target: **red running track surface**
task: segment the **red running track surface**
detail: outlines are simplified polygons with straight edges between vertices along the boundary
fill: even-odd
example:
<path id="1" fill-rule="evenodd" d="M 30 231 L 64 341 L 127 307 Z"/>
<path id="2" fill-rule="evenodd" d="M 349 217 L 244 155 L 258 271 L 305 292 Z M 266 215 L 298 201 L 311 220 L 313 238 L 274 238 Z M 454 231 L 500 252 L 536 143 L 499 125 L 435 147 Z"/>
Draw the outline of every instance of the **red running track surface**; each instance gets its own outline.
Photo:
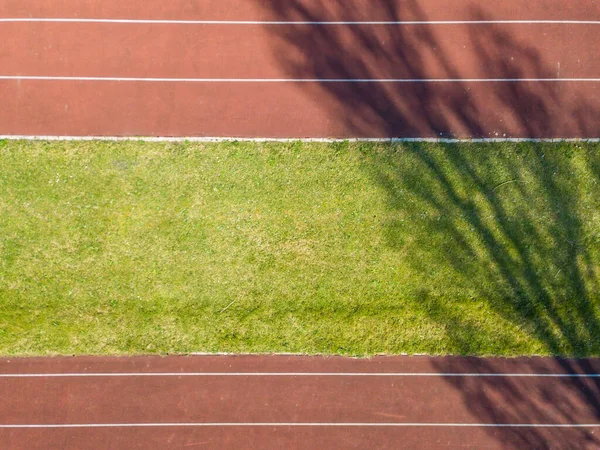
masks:
<path id="1" fill-rule="evenodd" d="M 598 448 L 600 444 L 600 360 L 436 358 L 424 357 L 381 357 L 361 359 L 284 356 L 192 356 L 188 357 L 70 358 L 3 359 L 0 363 L 0 441 L 5 449 L 153 448 L 288 448 L 292 449 L 379 448 Z"/>
<path id="2" fill-rule="evenodd" d="M 483 2 L 472 0 L 285 0 L 192 0 L 188 1 L 46 0 L 7 0 L 0 5 L 0 21 L 0 26 L 0 103 L 0 135 L 143 136 L 200 136 L 292 138 L 314 137 L 543 138 L 600 137 L 600 61 L 597 46 L 600 24 L 599 1 L 559 2 L 548 0 Z M 180 21 L 230 21 L 226 24 L 184 23 Z M 38 22 L 31 19 L 68 19 L 76 22 Z M 176 21 L 172 23 L 135 23 L 140 20 Z M 81 21 L 91 19 L 110 20 L 102 23 Z M 372 80 L 394 79 L 384 84 Z M 47 79 L 27 79 L 22 77 L 51 77 Z M 388 24 L 364 24 L 381 20 Z M 458 21 L 470 23 L 442 23 L 438 21 Z M 109 22 L 122 19 L 131 21 L 124 23 Z"/>

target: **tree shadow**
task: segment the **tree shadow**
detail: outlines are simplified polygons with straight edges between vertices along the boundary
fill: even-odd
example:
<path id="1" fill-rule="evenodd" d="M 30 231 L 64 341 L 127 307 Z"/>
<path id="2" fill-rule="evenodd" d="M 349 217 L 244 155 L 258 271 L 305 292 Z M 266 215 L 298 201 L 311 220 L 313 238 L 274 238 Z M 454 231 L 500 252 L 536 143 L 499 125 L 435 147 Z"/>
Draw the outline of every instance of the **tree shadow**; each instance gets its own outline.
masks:
<path id="1" fill-rule="evenodd" d="M 549 137 L 572 135 L 597 137 L 600 111 L 585 101 L 573 83 L 531 82 L 435 83 L 336 83 L 308 84 L 304 87 L 306 94 L 330 109 L 331 114 L 343 116 L 350 134 L 360 137 Z M 318 26 L 297 24 L 292 26 L 266 26 L 273 43 L 273 50 L 286 74 L 294 78 L 370 79 L 377 78 L 428 79 L 485 78 L 489 79 L 556 78 L 556 68 L 550 66 L 528 40 L 521 42 L 512 36 L 511 25 L 407 25 L 352 25 Z M 260 3 L 268 10 L 267 16 L 278 21 L 312 22 L 331 20 L 364 21 L 369 12 L 353 9 L 353 4 L 339 0 L 296 0 L 290 1 L 268 0 Z M 368 5 L 381 21 L 428 21 L 428 16 L 415 0 L 400 2 L 377 0 Z M 495 18 L 479 7 L 472 7 L 466 20 L 487 20 Z"/>
<path id="2" fill-rule="evenodd" d="M 559 380 L 541 377 L 526 378 L 514 377 L 484 377 L 448 377 L 447 382 L 460 392 L 474 417 L 485 423 L 516 424 L 532 423 L 536 424 L 570 424 L 597 423 L 600 409 L 600 386 L 596 378 L 563 378 Z M 528 373 L 544 374 L 548 373 L 575 374 L 598 373 L 598 364 L 594 365 L 588 360 L 554 358 L 549 360 L 540 358 L 507 360 L 476 358 L 442 358 L 435 361 L 436 368 L 440 373 L 459 372 L 488 374 L 521 373 L 524 367 L 528 367 Z M 556 448 L 598 448 L 600 440 L 593 428 L 529 428 L 507 427 L 498 429 L 491 429 L 487 432 L 506 448 L 533 448 L 537 449 Z"/>
<path id="3" fill-rule="evenodd" d="M 574 144 L 542 146 L 525 143 L 485 148 L 463 145 L 414 143 L 365 149 L 368 170 L 385 191 L 389 214 L 384 225 L 388 245 L 402 255 L 402 263 L 421 277 L 423 288 L 414 295 L 414 305 L 445 326 L 449 352 L 460 354 L 482 354 L 491 349 L 479 346 L 479 327 L 466 319 L 444 322 L 458 302 L 483 302 L 503 319 L 536 338 L 540 353 L 577 356 L 600 355 L 599 266 L 598 233 L 593 222 L 594 195 L 581 195 L 581 190 L 591 190 L 600 199 L 600 157 L 597 151 Z M 541 137 L 572 136 L 597 137 L 600 133 L 600 107 L 575 83 L 529 82 L 449 83 L 356 83 L 306 83 L 306 95 L 327 106 L 330 114 L 343 119 L 349 132 L 358 137 Z M 537 49 L 516 38 L 510 25 L 466 25 L 458 31 L 448 26 L 348 25 L 321 26 L 297 25 L 267 26 L 274 42 L 273 49 L 287 75 L 294 78 L 377 79 L 556 78 L 556 70 Z M 600 420 L 600 380 L 573 378 L 553 392 L 540 387 L 541 403 L 532 401 L 516 378 L 478 378 L 474 384 L 464 378 L 449 379 L 464 395 L 465 402 L 483 423 L 536 423 L 577 422 L 577 402 L 587 404 L 596 421 Z M 268 0 L 261 2 L 275 20 L 302 22 L 341 20 L 349 22 L 363 21 L 366 13 L 342 0 Z M 503 444 L 519 447 L 580 447 L 600 444 L 600 439 L 586 428 L 563 429 L 558 432 L 528 428 L 505 428 L 489 432 Z M 428 16 L 416 0 L 397 2 L 378 0 L 371 5 L 381 21 L 428 21 Z M 555 359 L 556 370 L 569 373 L 594 371 L 585 360 Z M 467 300 L 452 299 L 452 292 L 438 297 L 432 293 L 441 276 L 444 284 L 471 294 Z M 497 366 L 478 360 L 463 360 L 462 371 L 494 373 Z M 498 19 L 481 7 L 472 7 L 466 20 Z M 469 50 L 453 59 L 446 50 L 458 42 Z M 450 370 L 443 360 L 438 367 L 442 373 Z M 514 343 L 498 342 L 500 350 Z M 498 397 L 508 405 L 499 410 Z"/>

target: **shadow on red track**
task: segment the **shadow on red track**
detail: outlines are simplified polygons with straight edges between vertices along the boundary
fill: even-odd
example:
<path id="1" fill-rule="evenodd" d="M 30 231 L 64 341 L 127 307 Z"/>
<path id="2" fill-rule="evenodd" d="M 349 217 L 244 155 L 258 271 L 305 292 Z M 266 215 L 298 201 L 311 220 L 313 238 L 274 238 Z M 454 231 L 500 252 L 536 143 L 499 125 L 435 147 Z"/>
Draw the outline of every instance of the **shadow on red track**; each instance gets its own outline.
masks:
<path id="1" fill-rule="evenodd" d="M 357 136 L 420 137 L 424 136 L 465 137 L 556 137 L 575 136 L 598 137 L 600 133 L 600 99 L 593 103 L 579 90 L 571 91 L 568 83 L 454 83 L 448 84 L 428 83 L 404 84 L 324 84 L 318 87 L 306 86 L 306 93 L 320 103 L 329 105 L 331 113 L 344 116 L 351 131 Z M 341 78 L 345 79 L 398 78 L 416 79 L 445 78 L 457 79 L 472 76 L 472 69 L 467 74 L 464 65 L 478 67 L 478 78 L 504 79 L 556 77 L 556 67 L 550 65 L 538 50 L 518 41 L 511 34 L 511 25 L 452 26 L 413 25 L 409 26 L 315 26 L 298 25 L 268 28 L 274 36 L 273 50 L 290 78 Z M 320 21 L 327 20 L 360 21 L 372 10 L 377 11 L 378 21 L 428 21 L 428 17 L 415 0 L 400 2 L 381 0 L 373 2 L 368 11 L 355 10 L 345 1 L 296 0 L 288 2 L 269 0 L 262 3 L 276 21 Z M 464 28 L 469 37 L 468 56 L 444 54 L 444 41 L 457 38 L 452 33 L 459 27 Z M 498 19 L 479 6 L 473 6 L 465 20 L 481 20 Z M 502 112 L 508 116 L 507 121 L 501 118 Z"/>
<path id="2" fill-rule="evenodd" d="M 560 384 L 545 383 L 543 378 L 538 378 L 533 391 L 523 387 L 522 378 L 501 377 L 455 378 L 449 377 L 447 382 L 460 392 L 474 416 L 487 423 L 582 423 L 582 417 L 595 417 L 594 424 L 600 420 L 600 384 L 598 378 L 564 378 Z M 488 430 L 488 434 L 508 448 L 562 449 L 569 448 L 598 448 L 600 441 L 595 428 L 502 428 Z M 597 369 L 586 360 L 569 360 L 557 358 L 550 365 L 548 361 L 534 360 L 526 362 L 533 373 L 569 373 L 574 374 L 597 373 Z M 433 365 L 441 372 L 462 371 L 470 373 L 502 373 L 493 360 L 478 358 L 466 359 L 437 359 Z M 582 403 L 588 407 L 581 408 Z"/>

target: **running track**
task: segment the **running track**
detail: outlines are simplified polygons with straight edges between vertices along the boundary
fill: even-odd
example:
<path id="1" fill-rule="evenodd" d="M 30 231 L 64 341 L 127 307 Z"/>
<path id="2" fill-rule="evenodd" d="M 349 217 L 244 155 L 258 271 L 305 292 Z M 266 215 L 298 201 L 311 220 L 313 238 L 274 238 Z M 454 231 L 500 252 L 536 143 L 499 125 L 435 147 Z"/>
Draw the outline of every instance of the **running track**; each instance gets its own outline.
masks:
<path id="1" fill-rule="evenodd" d="M 0 135 L 53 136 L 152 136 L 280 138 L 366 137 L 371 138 L 600 138 L 600 61 L 597 44 L 600 33 L 600 2 L 596 0 L 563 1 L 547 0 L 481 2 L 475 0 L 86 0 L 2 0 L 0 8 Z"/>
<path id="2" fill-rule="evenodd" d="M 600 448 L 600 360 L 434 358 L 424 357 L 378 357 L 370 360 L 287 356 L 192 356 L 188 357 L 80 358 L 20 359 L 0 361 L 0 441 L 4 449 L 73 449 L 258 448 L 288 449 L 407 448 L 520 448 Z"/>
<path id="3" fill-rule="evenodd" d="M 561 2 L 536 0 L 523 2 L 424 1 L 310 0 L 217 1 L 5 0 L 0 5 L 0 135 L 69 136 L 392 137 L 561 138 L 600 136 L 600 60 L 597 55 L 600 8 L 596 1 Z M 244 356 L 110 359 L 81 358 L 0 361 L 0 442 L 3 448 L 403 448 L 600 448 L 600 365 L 599 361 L 442 359 L 401 357 L 366 360 Z"/>

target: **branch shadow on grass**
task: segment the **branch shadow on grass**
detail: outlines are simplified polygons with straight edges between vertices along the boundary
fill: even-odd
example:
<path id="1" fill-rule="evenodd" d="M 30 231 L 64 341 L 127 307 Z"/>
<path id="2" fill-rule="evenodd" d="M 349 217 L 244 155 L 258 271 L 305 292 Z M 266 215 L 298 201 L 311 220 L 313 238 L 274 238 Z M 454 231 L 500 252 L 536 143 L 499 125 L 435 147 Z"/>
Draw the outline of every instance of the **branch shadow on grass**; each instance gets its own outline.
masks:
<path id="1" fill-rule="evenodd" d="M 457 308 L 481 301 L 505 321 L 535 339 L 540 353 L 577 356 L 600 355 L 599 283 L 600 235 L 593 211 L 599 206 L 600 157 L 596 149 L 567 143 L 552 147 L 523 143 L 491 148 L 413 143 L 365 149 L 368 170 L 385 192 L 389 213 L 384 226 L 388 244 L 423 279 L 423 288 L 415 294 L 414 308 L 421 308 L 446 329 L 446 352 L 458 354 L 519 353 L 519 335 L 511 342 L 497 342 L 497 348 L 481 346 L 478 324 L 457 317 Z M 444 84 L 428 83 L 326 83 L 306 87 L 306 93 L 345 121 L 346 129 L 355 136 L 413 137 L 417 136 L 542 137 L 570 134 L 580 136 L 600 135 L 600 103 L 554 83 L 490 83 L 485 86 L 464 82 Z M 445 47 L 444 36 L 433 26 L 292 25 L 269 28 L 282 69 L 289 77 L 359 79 L 384 78 L 465 78 L 465 65 L 477 68 L 478 78 L 547 78 L 557 74 L 539 51 L 514 38 L 510 28 L 504 25 L 466 26 L 472 59 L 460 66 L 441 50 Z M 588 404 L 590 414 L 600 422 L 600 380 L 573 379 L 557 391 L 542 390 L 543 405 L 529 400 L 518 380 L 478 378 L 475 384 L 467 386 L 465 379 L 449 379 L 482 423 L 536 423 L 577 422 L 576 402 Z M 364 20 L 364 12 L 341 0 L 267 0 L 262 3 L 276 21 L 312 22 L 339 18 L 349 22 Z M 574 447 L 600 444 L 600 439 L 586 428 L 563 429 L 558 433 L 528 428 L 505 428 L 489 432 L 503 444 L 518 447 Z M 429 20 L 415 0 L 397 2 L 380 0 L 371 5 L 382 21 Z M 556 369 L 570 374 L 594 370 L 585 360 L 555 359 Z M 494 373 L 494 366 L 479 360 L 465 360 L 461 371 Z M 480 6 L 472 7 L 466 20 L 496 19 Z M 508 114 L 491 117 L 484 103 L 488 102 Z M 494 407 L 498 395 L 510 405 L 502 409 Z M 454 286 L 451 293 L 437 291 L 436 285 Z M 441 361 L 439 372 L 449 371 Z M 452 298 L 453 292 L 460 292 L 462 297 Z"/>

